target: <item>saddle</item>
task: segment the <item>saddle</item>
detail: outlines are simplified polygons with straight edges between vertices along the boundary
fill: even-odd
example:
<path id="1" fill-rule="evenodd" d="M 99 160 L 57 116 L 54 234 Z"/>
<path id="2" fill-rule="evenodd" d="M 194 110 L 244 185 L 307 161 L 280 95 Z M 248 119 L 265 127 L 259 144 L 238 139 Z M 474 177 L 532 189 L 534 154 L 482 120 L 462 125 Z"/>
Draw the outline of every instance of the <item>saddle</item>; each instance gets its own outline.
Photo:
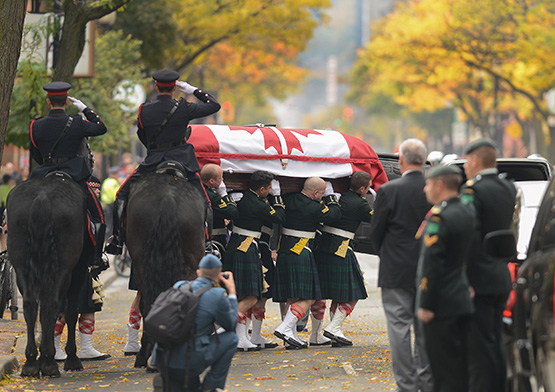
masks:
<path id="1" fill-rule="evenodd" d="M 186 172 L 185 168 L 177 161 L 164 161 L 157 166 L 155 172 L 162 174 L 168 174 L 176 177 L 182 179 L 187 179 Z"/>

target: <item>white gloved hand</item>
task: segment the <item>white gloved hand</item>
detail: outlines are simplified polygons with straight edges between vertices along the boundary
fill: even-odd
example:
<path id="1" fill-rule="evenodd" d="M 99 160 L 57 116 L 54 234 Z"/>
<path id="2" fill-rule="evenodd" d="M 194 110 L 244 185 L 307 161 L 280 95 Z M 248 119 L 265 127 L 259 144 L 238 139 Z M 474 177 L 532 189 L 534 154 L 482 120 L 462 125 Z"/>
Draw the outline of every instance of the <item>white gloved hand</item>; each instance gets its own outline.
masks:
<path id="1" fill-rule="evenodd" d="M 374 201 L 375 200 L 377 195 L 376 191 L 372 188 L 369 188 L 368 194 L 369 192 L 373 197 Z"/>
<path id="2" fill-rule="evenodd" d="M 87 106 L 81 101 L 73 97 L 69 96 L 68 97 L 69 101 L 80 111 L 84 111 L 85 110 Z"/>
<path id="3" fill-rule="evenodd" d="M 280 185 L 279 181 L 274 179 L 274 180 L 271 181 L 271 187 L 270 194 L 276 196 L 280 195 L 281 193 Z"/>
<path id="4" fill-rule="evenodd" d="M 217 192 L 220 196 L 221 197 L 225 197 L 227 194 L 227 189 L 225 184 L 222 180 L 217 190 Z"/>
<path id="5" fill-rule="evenodd" d="M 326 188 L 324 194 L 324 196 L 327 196 L 335 193 L 332 185 L 331 182 L 327 181 L 324 183 L 326 184 Z"/>
<path id="6" fill-rule="evenodd" d="M 198 88 L 191 85 L 186 82 L 180 81 L 176 81 L 177 88 L 181 91 L 186 94 L 193 94 L 197 89 Z"/>
<path id="7" fill-rule="evenodd" d="M 230 196 L 234 202 L 238 202 L 242 199 L 243 195 L 243 193 L 241 192 L 234 192 L 233 194 L 232 192 Z"/>

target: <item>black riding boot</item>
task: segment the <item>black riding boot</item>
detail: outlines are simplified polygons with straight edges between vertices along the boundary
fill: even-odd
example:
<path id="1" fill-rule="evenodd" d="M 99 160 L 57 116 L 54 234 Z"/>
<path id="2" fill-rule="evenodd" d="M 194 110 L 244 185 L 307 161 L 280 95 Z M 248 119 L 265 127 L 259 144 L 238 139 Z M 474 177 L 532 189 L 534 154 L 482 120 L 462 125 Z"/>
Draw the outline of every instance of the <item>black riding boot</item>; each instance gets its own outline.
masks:
<path id="1" fill-rule="evenodd" d="M 95 277 L 99 275 L 103 271 L 109 268 L 109 263 L 105 255 L 103 255 L 103 246 L 106 228 L 106 225 L 102 223 L 94 223 L 96 231 L 95 238 L 96 244 L 94 252 L 94 257 L 89 269 L 91 276 Z"/>
<path id="2" fill-rule="evenodd" d="M 104 249 L 106 253 L 117 255 L 121 255 L 123 249 L 122 226 L 122 220 L 125 204 L 125 200 L 116 199 L 113 206 L 113 223 L 112 236 L 108 238 L 106 245 Z"/>

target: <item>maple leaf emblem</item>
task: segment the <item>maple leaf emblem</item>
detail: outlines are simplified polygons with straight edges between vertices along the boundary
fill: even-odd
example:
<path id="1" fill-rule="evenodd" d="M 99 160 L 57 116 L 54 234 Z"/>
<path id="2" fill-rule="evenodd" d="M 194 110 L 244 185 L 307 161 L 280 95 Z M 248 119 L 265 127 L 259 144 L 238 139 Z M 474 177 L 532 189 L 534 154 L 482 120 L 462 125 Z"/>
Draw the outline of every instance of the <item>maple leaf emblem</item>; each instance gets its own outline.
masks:
<path id="1" fill-rule="evenodd" d="M 294 134 L 295 133 L 303 136 L 307 136 L 311 134 L 318 135 L 323 135 L 319 132 L 311 129 L 282 129 L 263 127 L 230 127 L 230 131 L 244 131 L 253 134 L 259 129 L 262 133 L 265 145 L 263 149 L 267 150 L 268 148 L 273 147 L 277 150 L 278 154 L 285 154 L 290 155 L 294 149 L 298 150 L 299 152 L 304 153 L 299 140 Z M 286 145 L 283 147 L 281 141 L 284 140 Z M 283 139 L 280 139 L 279 135 L 276 132 L 280 133 Z"/>

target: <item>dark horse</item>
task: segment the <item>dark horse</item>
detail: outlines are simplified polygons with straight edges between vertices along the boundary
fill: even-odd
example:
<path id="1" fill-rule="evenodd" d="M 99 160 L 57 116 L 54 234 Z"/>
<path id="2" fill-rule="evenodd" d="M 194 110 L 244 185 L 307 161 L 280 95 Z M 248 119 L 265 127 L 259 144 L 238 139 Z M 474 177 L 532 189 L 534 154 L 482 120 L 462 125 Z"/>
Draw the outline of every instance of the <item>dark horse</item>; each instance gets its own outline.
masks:
<path id="1" fill-rule="evenodd" d="M 207 206 L 199 191 L 185 179 L 180 176 L 181 172 L 171 172 L 175 174 L 150 173 L 139 178 L 131 187 L 128 199 L 125 223 L 125 235 L 127 247 L 133 264 L 133 273 L 141 294 L 141 302 L 140 306 L 143 317 L 147 316 L 152 304 L 160 293 L 173 285 L 176 281 L 184 279 L 190 280 L 196 278 L 196 270 L 200 259 L 204 256 L 205 244 L 205 219 L 207 212 Z M 153 346 L 144 332 L 141 339 L 142 348 L 136 358 L 135 367 L 145 367 Z"/>
<path id="2" fill-rule="evenodd" d="M 70 179 L 56 174 L 45 179 L 32 179 L 19 184 L 10 192 L 7 202 L 7 217 L 9 229 L 7 244 L 10 260 L 16 272 L 18 286 L 23 298 L 23 305 L 28 339 L 25 351 L 26 361 L 21 372 L 22 376 L 38 377 L 43 376 L 60 377 L 60 372 L 54 358 L 54 329 L 57 316 L 60 310 L 60 302 L 64 295 L 68 294 L 66 317 L 68 332 L 64 370 L 83 370 L 82 364 L 76 354 L 75 335 L 75 326 L 77 319 L 77 301 L 80 289 L 85 277 L 88 264 L 88 258 L 92 255 L 90 242 L 87 238 L 86 196 L 82 189 Z M 35 327 L 39 305 L 42 336 L 40 346 L 40 358 L 37 359 L 37 347 L 35 339 Z"/>

